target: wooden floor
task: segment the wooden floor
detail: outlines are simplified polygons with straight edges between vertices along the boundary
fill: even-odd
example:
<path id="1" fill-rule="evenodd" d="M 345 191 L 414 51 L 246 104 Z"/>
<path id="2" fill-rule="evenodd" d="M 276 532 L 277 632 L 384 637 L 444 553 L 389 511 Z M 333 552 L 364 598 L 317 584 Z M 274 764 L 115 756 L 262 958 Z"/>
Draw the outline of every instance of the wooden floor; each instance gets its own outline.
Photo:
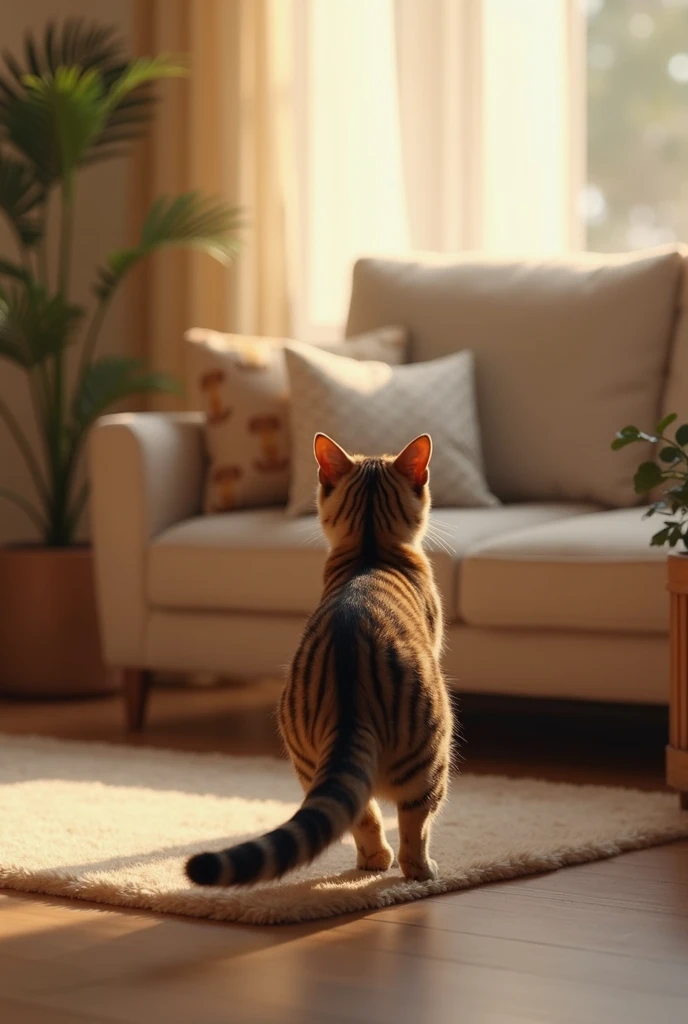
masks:
<path id="1" fill-rule="evenodd" d="M 95 905 L 0 892 L 0 1020 L 5 1024 L 155 1024 L 159 1022 L 322 1024 L 373 1022 L 381 1024 L 516 1024 L 588 1024 L 600 1021 L 663 1024 L 688 1022 L 688 843 L 679 843 L 554 873 L 311 925 L 256 928 L 104 909 Z M 665 715 L 648 710 L 588 709 L 462 701 L 464 769 L 661 788 Z M 268 681 L 248 687 L 154 692 L 145 743 L 168 747 L 248 753 L 278 752 L 271 715 L 276 686 Z M 109 700 L 68 704 L 25 704 L 0 701 L 0 731 L 123 742 L 119 702 Z"/>

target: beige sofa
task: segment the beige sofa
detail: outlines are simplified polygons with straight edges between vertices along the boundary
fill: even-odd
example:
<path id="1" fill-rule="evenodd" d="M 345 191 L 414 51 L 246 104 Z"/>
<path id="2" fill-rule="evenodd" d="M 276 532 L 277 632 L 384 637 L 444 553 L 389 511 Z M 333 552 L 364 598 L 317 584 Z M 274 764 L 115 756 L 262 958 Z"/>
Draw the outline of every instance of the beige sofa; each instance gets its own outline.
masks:
<path id="1" fill-rule="evenodd" d="M 624 257 L 587 256 L 547 263 L 492 261 L 470 256 L 451 262 L 425 256 L 413 261 L 364 259 L 355 268 L 347 335 L 391 323 L 405 323 L 411 332 L 413 361 L 430 359 L 464 347 L 475 351 L 477 392 L 487 479 L 503 505 L 486 509 L 439 508 L 432 513 L 447 544 L 428 542 L 445 606 L 447 625 L 446 671 L 454 687 L 463 691 L 616 701 L 664 703 L 667 699 L 668 649 L 664 552 L 648 545 L 656 521 L 643 519 L 630 485 L 634 466 L 647 453 L 635 446 L 615 454 L 608 448 L 615 431 L 630 422 L 651 427 L 662 412 L 676 411 L 688 418 L 688 333 L 683 306 L 686 280 L 682 252 L 663 249 Z M 191 414 L 112 415 L 100 421 L 92 433 L 93 529 L 102 637 L 108 663 L 129 669 L 132 724 L 141 719 L 145 670 L 206 671 L 240 675 L 279 672 L 290 659 L 305 618 L 318 602 L 325 549 L 313 517 L 291 520 L 277 507 L 207 517 L 200 514 L 205 463 L 202 417 Z"/>

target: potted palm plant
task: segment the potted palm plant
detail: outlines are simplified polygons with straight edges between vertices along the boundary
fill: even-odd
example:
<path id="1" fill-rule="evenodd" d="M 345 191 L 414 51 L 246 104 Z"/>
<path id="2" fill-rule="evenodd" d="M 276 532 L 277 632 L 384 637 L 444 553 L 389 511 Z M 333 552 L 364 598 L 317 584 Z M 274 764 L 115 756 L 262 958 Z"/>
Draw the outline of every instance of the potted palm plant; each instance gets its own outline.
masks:
<path id="1" fill-rule="evenodd" d="M 660 515 L 663 524 L 651 537 L 651 545 L 660 547 L 669 546 L 670 552 L 667 562 L 667 588 L 670 594 L 670 739 L 666 754 L 667 782 L 681 793 L 681 806 L 688 811 L 688 423 L 680 425 L 671 437 L 666 433 L 679 417 L 673 412 L 660 421 L 654 432 L 648 433 L 634 426 L 628 426 L 619 431 L 612 444 L 614 451 L 636 442 L 656 444 L 657 459 L 641 462 L 633 479 L 637 495 L 648 495 L 654 492 L 656 499 L 647 506 L 645 517 Z"/>
<path id="2" fill-rule="evenodd" d="M 140 361 L 126 356 L 99 356 L 98 335 L 115 293 L 134 265 L 157 250 L 172 246 L 195 247 L 226 263 L 235 255 L 238 210 L 194 192 L 157 200 L 149 211 L 136 244 L 113 251 L 94 272 L 92 309 L 74 303 L 71 285 L 74 216 L 79 176 L 92 163 L 119 156 L 141 133 L 153 112 L 152 82 L 185 73 L 183 61 L 166 56 L 129 60 L 114 29 L 71 18 L 60 27 L 50 24 L 40 39 L 27 34 L 22 61 L 7 55 L 0 79 L 0 208 L 14 235 L 15 251 L 0 255 L 0 356 L 24 371 L 39 439 L 38 448 L 32 446 L 25 427 L 0 394 L 0 421 L 27 466 L 33 493 L 18 493 L 3 485 L 0 465 L 0 498 L 18 505 L 39 534 L 38 544 L 0 548 L 0 689 L 23 694 L 92 692 L 108 684 L 99 655 L 89 548 L 77 544 L 79 522 L 88 500 L 88 482 L 82 482 L 79 471 L 88 432 L 94 421 L 114 404 L 135 395 L 178 390 L 176 382 L 164 374 L 149 372 Z M 55 203 L 60 208 L 57 247 L 50 244 L 48 212 Z"/>

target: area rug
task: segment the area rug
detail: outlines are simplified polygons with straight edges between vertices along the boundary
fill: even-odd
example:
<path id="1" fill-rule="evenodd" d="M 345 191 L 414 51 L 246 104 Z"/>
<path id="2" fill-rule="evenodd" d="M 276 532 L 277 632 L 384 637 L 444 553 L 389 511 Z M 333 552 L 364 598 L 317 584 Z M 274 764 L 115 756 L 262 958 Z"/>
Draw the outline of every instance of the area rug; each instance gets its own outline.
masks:
<path id="1" fill-rule="evenodd" d="M 395 866 L 386 874 L 372 875 L 352 870 L 356 855 L 350 837 L 334 846 L 315 864 L 278 882 L 243 890 L 195 889 L 183 877 L 183 864 L 190 853 L 223 847 L 277 826 L 294 812 L 301 792 L 287 764 L 273 759 L 201 755 L 30 737 L 0 736 L 0 887 L 100 902 L 111 905 L 244 923 L 271 924 L 313 920 L 353 911 L 370 910 L 438 894 L 617 855 L 623 852 L 688 836 L 688 814 L 679 810 L 676 796 L 623 789 L 468 775 L 457 777 L 435 833 L 433 852 L 442 872 L 439 881 L 406 883 Z M 385 821 L 392 846 L 396 847 L 396 823 L 392 808 L 386 808 Z"/>

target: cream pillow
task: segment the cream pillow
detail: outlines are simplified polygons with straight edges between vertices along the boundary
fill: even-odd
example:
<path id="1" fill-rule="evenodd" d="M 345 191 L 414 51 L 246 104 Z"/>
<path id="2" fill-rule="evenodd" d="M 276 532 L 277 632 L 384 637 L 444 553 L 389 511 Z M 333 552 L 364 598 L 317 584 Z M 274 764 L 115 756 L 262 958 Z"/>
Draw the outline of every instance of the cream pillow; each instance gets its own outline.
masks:
<path id="1" fill-rule="evenodd" d="M 235 508 L 263 506 L 287 502 L 290 468 L 290 449 L 288 431 L 288 379 L 284 355 L 286 340 L 226 334 L 204 329 L 192 329 L 186 333 L 187 392 L 191 408 L 206 412 L 206 443 L 210 462 L 205 491 L 205 511 L 222 512 Z M 373 359 L 392 364 L 402 363 L 406 358 L 407 338 L 405 330 L 398 327 L 384 327 L 344 342 L 325 346 L 329 352 L 344 352 L 356 359 Z M 306 352 L 314 346 L 302 345 Z"/>
<path id="2" fill-rule="evenodd" d="M 394 367 L 378 362 L 362 362 L 312 349 L 289 347 L 285 350 L 291 392 L 290 413 L 292 448 L 292 471 L 287 513 L 297 515 L 313 511 L 316 483 L 313 442 L 316 432 L 326 433 L 352 454 L 398 453 L 414 437 L 425 432 L 432 434 L 431 493 L 435 506 L 480 507 L 500 504 L 489 491 L 484 476 L 474 390 L 473 355 L 467 350 L 433 361 Z"/>

